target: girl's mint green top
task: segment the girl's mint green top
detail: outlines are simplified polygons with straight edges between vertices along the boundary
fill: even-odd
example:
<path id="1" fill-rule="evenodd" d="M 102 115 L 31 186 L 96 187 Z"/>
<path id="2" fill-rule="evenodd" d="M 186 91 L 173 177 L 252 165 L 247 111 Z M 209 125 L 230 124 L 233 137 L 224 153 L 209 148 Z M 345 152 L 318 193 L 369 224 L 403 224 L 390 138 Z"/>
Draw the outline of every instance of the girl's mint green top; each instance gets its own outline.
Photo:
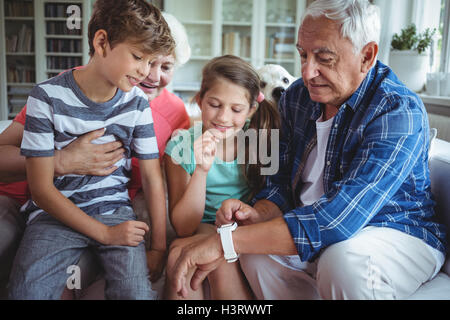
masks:
<path id="1" fill-rule="evenodd" d="M 245 201 L 250 193 L 250 190 L 240 167 L 237 163 L 236 159 L 231 162 L 226 162 L 216 157 L 208 173 L 206 183 L 206 189 L 205 210 L 202 222 L 207 223 L 215 222 L 216 211 L 220 208 L 223 201 L 231 198 L 238 199 Z M 193 148 L 194 141 L 202 134 L 202 126 L 199 122 L 188 130 L 180 130 L 178 134 L 169 141 L 166 147 L 165 152 L 188 173 L 192 176 L 196 166 Z"/>

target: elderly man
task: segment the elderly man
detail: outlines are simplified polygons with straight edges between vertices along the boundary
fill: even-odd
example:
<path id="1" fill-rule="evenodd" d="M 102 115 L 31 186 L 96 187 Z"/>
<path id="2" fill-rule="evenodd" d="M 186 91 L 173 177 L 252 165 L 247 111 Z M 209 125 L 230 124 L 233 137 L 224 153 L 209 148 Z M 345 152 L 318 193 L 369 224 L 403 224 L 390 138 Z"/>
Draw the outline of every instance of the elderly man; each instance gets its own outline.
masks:
<path id="1" fill-rule="evenodd" d="M 299 30 L 297 47 L 302 61 L 302 78 L 289 87 L 279 104 L 282 120 L 280 151 L 280 172 L 268 178 L 266 187 L 258 194 L 253 208 L 236 200 L 226 200 L 217 214 L 216 225 L 239 221 L 237 229 L 222 226 L 218 235 L 205 238 L 184 239 L 174 244 L 182 253 L 173 272 L 173 283 L 182 295 L 187 285 L 185 276 L 189 268 L 197 268 L 191 283 L 192 288 L 224 257 L 229 258 L 236 252 L 240 254 L 241 266 L 257 298 L 262 299 L 290 299 L 311 298 L 338 299 L 391 299 L 407 297 L 439 271 L 444 261 L 444 229 L 433 221 L 433 208 L 427 160 L 429 145 L 429 131 L 427 115 L 421 100 L 401 83 L 389 68 L 376 60 L 380 25 L 377 9 L 366 0 L 317 0 L 308 7 Z"/>

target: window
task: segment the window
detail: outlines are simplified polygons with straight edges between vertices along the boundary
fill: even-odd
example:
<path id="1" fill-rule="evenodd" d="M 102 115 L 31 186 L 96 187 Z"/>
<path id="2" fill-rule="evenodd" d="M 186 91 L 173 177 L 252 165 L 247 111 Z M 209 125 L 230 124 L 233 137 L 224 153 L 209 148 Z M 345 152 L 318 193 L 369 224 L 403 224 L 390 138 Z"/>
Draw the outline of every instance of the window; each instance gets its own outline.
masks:
<path id="1" fill-rule="evenodd" d="M 441 10 L 439 27 L 439 31 L 438 33 L 440 37 L 438 44 L 439 62 L 439 66 L 434 70 L 444 72 L 450 72 L 450 37 L 449 33 L 450 29 L 450 0 L 441 0 Z"/>

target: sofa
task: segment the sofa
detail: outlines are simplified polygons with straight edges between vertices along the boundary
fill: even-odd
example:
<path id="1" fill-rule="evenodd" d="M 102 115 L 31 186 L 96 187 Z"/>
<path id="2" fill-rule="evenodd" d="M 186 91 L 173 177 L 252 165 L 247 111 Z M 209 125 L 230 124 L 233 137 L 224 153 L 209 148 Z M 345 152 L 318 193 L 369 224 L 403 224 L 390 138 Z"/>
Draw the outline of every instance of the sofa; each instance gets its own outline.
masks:
<path id="1" fill-rule="evenodd" d="M 435 209 L 439 221 L 447 227 L 447 240 L 450 247 L 450 143 L 441 139 L 433 138 L 431 143 L 429 159 L 432 191 L 436 201 L 436 205 Z M 104 282 L 101 276 L 101 271 L 99 267 L 92 264 L 93 254 L 88 251 L 82 256 L 79 264 L 82 276 L 81 285 L 81 290 L 76 289 L 72 291 L 66 290 L 63 294 L 63 299 L 103 299 L 103 292 Z M 446 261 L 440 272 L 434 279 L 423 284 L 408 300 L 450 300 L 450 249 L 448 250 Z M 132 204 L 138 216 L 143 220 L 145 209 L 143 201 L 138 196 Z M 159 292 L 161 297 L 164 287 L 164 275 L 160 280 L 153 284 L 153 289 Z M 174 238 L 175 234 L 169 223 L 167 227 L 168 243 Z M 10 121 L 0 121 L 0 133 L 9 125 Z M 432 130 L 433 136 L 436 136 L 436 130 Z"/>

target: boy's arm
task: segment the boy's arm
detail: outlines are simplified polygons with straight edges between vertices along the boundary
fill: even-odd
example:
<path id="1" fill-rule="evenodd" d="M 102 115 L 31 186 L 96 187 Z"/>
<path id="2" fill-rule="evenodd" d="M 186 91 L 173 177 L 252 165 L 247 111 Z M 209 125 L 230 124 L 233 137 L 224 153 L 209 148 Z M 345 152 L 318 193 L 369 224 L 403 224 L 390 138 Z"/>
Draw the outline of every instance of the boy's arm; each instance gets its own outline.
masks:
<path id="1" fill-rule="evenodd" d="M 149 159 L 145 160 L 139 159 L 139 165 L 141 174 L 142 186 L 145 197 L 146 204 L 149 216 L 151 228 L 151 249 L 158 251 L 166 251 L 166 201 L 164 184 L 159 159 Z"/>
<path id="2" fill-rule="evenodd" d="M 26 160 L 26 166 L 28 182 L 33 201 L 43 210 L 64 224 L 81 233 L 103 244 L 110 245 L 122 245 L 137 246 L 142 240 L 146 230 L 145 223 L 134 221 L 130 221 L 110 228 L 86 214 L 62 194 L 53 184 L 54 157 L 28 157 Z"/>

